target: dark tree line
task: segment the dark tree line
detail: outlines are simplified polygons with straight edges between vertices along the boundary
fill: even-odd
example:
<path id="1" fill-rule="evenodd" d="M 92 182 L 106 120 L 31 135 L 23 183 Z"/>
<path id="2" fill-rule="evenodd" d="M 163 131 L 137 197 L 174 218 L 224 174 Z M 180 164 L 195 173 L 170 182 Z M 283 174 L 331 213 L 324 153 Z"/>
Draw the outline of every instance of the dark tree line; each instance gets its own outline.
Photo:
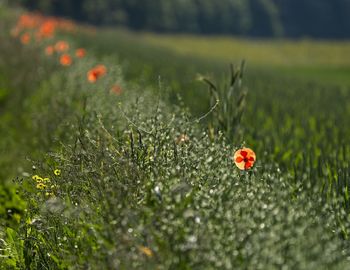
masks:
<path id="1" fill-rule="evenodd" d="M 122 25 L 137 30 L 151 30 L 161 32 L 188 32 L 206 34 L 232 34 L 245 36 L 268 37 L 284 36 L 289 37 L 350 38 L 350 0 L 17 0 L 27 7 L 55 15 L 65 16 L 99 25 Z"/>

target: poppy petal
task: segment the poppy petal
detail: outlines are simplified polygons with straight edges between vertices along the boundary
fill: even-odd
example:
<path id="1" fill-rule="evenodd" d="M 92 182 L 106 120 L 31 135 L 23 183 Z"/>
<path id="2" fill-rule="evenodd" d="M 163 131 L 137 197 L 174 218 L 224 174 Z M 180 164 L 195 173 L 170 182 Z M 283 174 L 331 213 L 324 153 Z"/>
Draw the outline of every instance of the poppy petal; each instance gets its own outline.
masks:
<path id="1" fill-rule="evenodd" d="M 248 154 L 248 152 L 244 150 L 241 150 L 240 154 L 244 157 L 246 157 Z"/>
<path id="2" fill-rule="evenodd" d="M 237 157 L 236 160 L 236 162 L 240 163 L 241 162 L 244 160 L 242 157 Z"/>
<path id="3" fill-rule="evenodd" d="M 252 167 L 252 163 L 250 162 L 246 162 L 244 168 L 246 169 L 250 169 Z"/>

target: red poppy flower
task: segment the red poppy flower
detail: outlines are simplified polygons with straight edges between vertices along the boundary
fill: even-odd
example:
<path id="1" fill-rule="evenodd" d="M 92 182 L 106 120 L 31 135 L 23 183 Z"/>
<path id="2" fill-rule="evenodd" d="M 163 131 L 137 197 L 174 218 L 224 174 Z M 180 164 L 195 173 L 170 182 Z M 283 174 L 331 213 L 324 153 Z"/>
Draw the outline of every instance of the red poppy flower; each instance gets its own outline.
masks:
<path id="1" fill-rule="evenodd" d="M 54 47 L 52 46 L 47 46 L 45 49 L 45 54 L 49 56 L 53 55 L 54 51 Z"/>
<path id="2" fill-rule="evenodd" d="M 71 56 L 67 54 L 64 54 L 60 57 L 60 61 L 61 65 L 66 66 L 70 66 L 72 64 L 72 60 Z"/>
<path id="3" fill-rule="evenodd" d="M 30 37 L 29 33 L 26 33 L 22 35 L 20 39 L 21 39 L 21 43 L 25 45 L 29 43 L 31 39 L 31 35 Z"/>
<path id="4" fill-rule="evenodd" d="M 51 19 L 47 19 L 47 21 L 44 21 L 40 27 L 37 33 L 37 36 L 41 38 L 52 38 L 54 35 L 56 27 L 56 25 L 55 21 Z"/>
<path id="5" fill-rule="evenodd" d="M 58 41 L 55 45 L 55 50 L 58 52 L 64 52 L 68 50 L 69 50 L 69 44 L 67 42 L 63 41 Z"/>
<path id="6" fill-rule="evenodd" d="M 85 57 L 86 53 L 86 50 L 84 48 L 81 48 L 77 49 L 75 55 L 77 56 L 75 57 L 81 58 Z"/>
<path id="7" fill-rule="evenodd" d="M 249 148 L 244 148 L 237 150 L 234 155 L 234 162 L 239 169 L 242 170 L 248 170 L 253 167 L 254 164 L 256 160 L 256 156 L 254 152 L 254 151 Z"/>
<path id="8" fill-rule="evenodd" d="M 40 24 L 40 18 L 38 15 L 28 14 L 24 14 L 20 16 L 17 24 L 20 28 L 31 29 L 35 28 L 36 27 Z"/>
<path id="9" fill-rule="evenodd" d="M 97 65 L 97 66 L 90 70 L 87 74 L 87 78 L 90 83 L 95 83 L 100 77 L 104 76 L 107 72 L 107 70 L 105 66 L 103 65 Z"/>

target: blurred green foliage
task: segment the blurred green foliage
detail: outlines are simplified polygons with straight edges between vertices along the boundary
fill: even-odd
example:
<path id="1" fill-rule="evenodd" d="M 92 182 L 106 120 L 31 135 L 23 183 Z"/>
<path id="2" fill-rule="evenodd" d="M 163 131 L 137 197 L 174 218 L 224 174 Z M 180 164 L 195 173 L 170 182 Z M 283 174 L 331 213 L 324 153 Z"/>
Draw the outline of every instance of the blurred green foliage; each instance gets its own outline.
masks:
<path id="1" fill-rule="evenodd" d="M 27 7 L 40 10 L 46 13 L 62 16 L 68 16 L 72 18 L 97 24 L 114 24 L 123 25 L 138 30 L 151 30 L 161 32 L 187 32 L 207 34 L 229 34 L 265 37 L 303 37 L 307 36 L 319 38 L 344 38 L 349 37 L 350 21 L 350 3 L 346 0 L 285 0 L 281 1 L 275 0 L 191 0 L 187 1 L 179 0 L 79 0 L 72 1 L 68 0 L 55 1 L 51 0 L 17 0 Z"/>

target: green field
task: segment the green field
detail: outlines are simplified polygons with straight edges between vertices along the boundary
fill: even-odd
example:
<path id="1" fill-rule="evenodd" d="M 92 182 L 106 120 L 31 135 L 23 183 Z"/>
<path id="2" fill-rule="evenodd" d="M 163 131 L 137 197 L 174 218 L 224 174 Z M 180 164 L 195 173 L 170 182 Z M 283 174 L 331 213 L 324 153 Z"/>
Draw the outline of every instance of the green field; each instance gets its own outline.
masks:
<path id="1" fill-rule="evenodd" d="M 107 43 L 114 43 L 115 46 L 121 42 L 123 48 L 123 43 L 138 42 L 143 47 L 157 48 L 161 51 L 165 50 L 175 54 L 184 58 L 198 58 L 226 65 L 229 63 L 236 63 L 245 59 L 250 67 L 260 70 L 272 69 L 277 72 L 304 77 L 309 80 L 311 79 L 318 80 L 322 79 L 322 82 L 344 83 L 349 84 L 349 72 L 350 62 L 348 58 L 343 56 L 350 54 L 350 42 L 346 41 L 334 41 L 292 40 L 280 40 L 238 39 L 218 36 L 210 37 L 183 35 L 160 35 L 148 33 L 140 33 L 136 34 L 121 30 L 117 31 L 99 30 L 99 35 L 105 36 L 109 37 Z M 104 47 L 108 46 L 105 40 L 103 40 Z"/>
<path id="2" fill-rule="evenodd" d="M 270 66 L 287 66 L 292 67 L 299 66 L 318 66 L 341 67 L 349 67 L 350 61 L 344 55 L 350 54 L 350 43 L 346 41 L 342 42 L 303 40 L 280 40 L 238 39 L 218 36 L 210 37 L 179 35 L 158 35 L 145 33 L 141 35 L 141 38 L 150 43 L 159 46 L 170 48 L 179 53 L 184 54 L 195 55 L 212 59 L 218 59 L 226 61 L 236 61 L 243 58 L 255 65 L 263 66 L 267 64 Z"/>
<path id="3" fill-rule="evenodd" d="M 172 36 L 79 26 L 76 33 L 60 32 L 53 40 L 23 45 L 9 34 L 19 12 L 0 8 L 0 204 L 0 269 L 349 269 L 350 191 L 350 59 L 350 42 L 265 40 L 248 40 L 223 37 Z M 46 56 L 44 52 L 46 46 L 57 40 L 66 40 L 71 46 L 69 53 L 73 56 L 75 48 L 84 47 L 88 53 L 84 59 L 75 59 L 70 67 L 62 67 L 58 62 L 59 55 Z M 258 159 L 250 171 L 240 171 L 233 162 L 233 153 L 242 146 L 253 148 Z M 86 73 L 97 64 L 104 64 L 109 72 L 94 84 L 87 82 Z M 110 92 L 112 85 L 120 86 L 122 93 L 117 95 Z M 235 71 L 231 75 L 229 63 L 234 63 Z M 215 84 L 210 90 L 206 81 Z M 241 59 L 247 60 L 241 69 Z"/>

